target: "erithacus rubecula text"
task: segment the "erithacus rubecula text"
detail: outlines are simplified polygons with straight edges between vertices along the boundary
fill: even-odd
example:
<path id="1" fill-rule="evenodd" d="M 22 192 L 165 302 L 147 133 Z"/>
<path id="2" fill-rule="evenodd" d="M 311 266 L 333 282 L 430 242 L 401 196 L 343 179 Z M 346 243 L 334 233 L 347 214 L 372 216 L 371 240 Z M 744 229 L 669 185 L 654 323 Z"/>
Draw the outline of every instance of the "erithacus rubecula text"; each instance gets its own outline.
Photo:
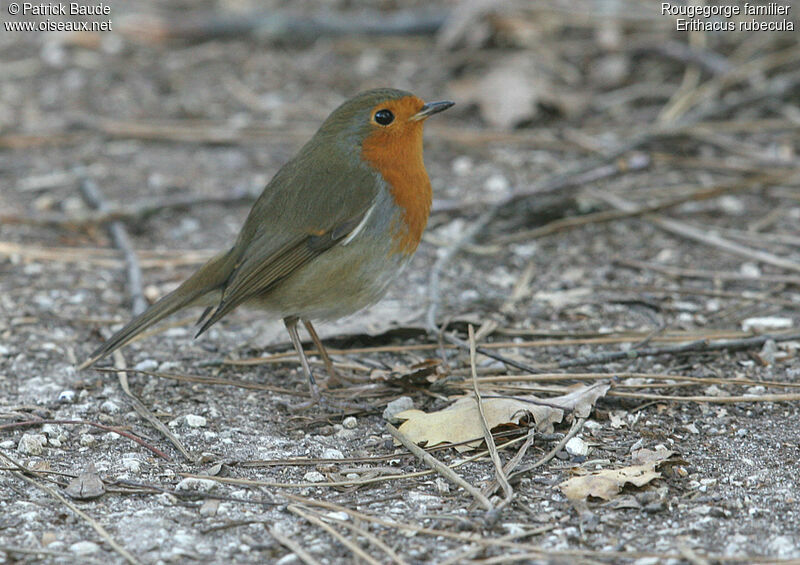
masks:
<path id="1" fill-rule="evenodd" d="M 310 385 L 313 402 L 319 401 L 320 395 L 298 334 L 297 322 L 302 320 L 332 374 L 333 367 L 310 321 L 315 320 L 334 320 L 353 313 L 377 301 L 416 251 L 428 219 L 432 198 L 431 185 L 423 161 L 423 122 L 429 117 L 454 105 L 449 101 L 427 103 L 407 91 L 383 88 L 362 92 L 335 109 L 312 138 L 275 175 L 254 204 L 234 245 L 210 260 L 173 291 L 159 300 L 108 339 L 80 368 L 87 367 L 126 344 L 149 327 L 177 311 L 192 306 L 205 306 L 197 336 L 241 304 L 265 309 L 270 315 L 282 318 Z"/>

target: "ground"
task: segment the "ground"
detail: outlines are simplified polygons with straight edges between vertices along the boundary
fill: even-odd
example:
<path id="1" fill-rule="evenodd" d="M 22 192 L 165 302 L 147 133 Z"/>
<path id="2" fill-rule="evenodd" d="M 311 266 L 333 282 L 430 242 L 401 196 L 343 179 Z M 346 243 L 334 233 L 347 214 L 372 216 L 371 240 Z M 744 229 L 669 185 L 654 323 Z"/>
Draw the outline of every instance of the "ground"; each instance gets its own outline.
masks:
<path id="1" fill-rule="evenodd" d="M 798 158 L 800 47 L 793 32 L 684 33 L 675 31 L 675 20 L 641 4 L 604 16 L 594 4 L 578 15 L 558 4 L 481 7 L 473 2 L 395 3 L 389 2 L 257 3 L 113 4 L 114 32 L 71 34 L 7 31 L 0 40 L 0 338 L 0 563 L 22 562 L 323 562 L 490 563 L 509 562 L 767 562 L 800 559 L 798 410 L 800 270 Z M 143 295 L 151 302 L 172 289 L 215 251 L 231 245 L 255 195 L 339 103 L 354 93 L 377 85 L 405 88 L 428 100 L 453 99 L 457 105 L 426 125 L 425 159 L 435 192 L 433 212 L 419 252 L 379 304 L 344 321 L 319 326 L 341 374 L 362 380 L 327 392 L 333 399 L 359 399 L 371 409 L 344 411 L 329 406 L 293 413 L 283 406 L 306 398 L 305 381 L 291 351 L 281 323 L 253 310 L 237 310 L 195 341 L 190 311 L 160 333 L 138 340 L 100 368 L 125 364 L 133 401 L 116 372 L 75 369 L 131 312 L 131 283 L 123 253 L 80 190 L 93 185 L 124 227 L 143 273 Z M 524 391 L 552 397 L 577 384 L 610 384 L 585 421 L 571 413 L 552 431 L 537 432 L 517 470 L 552 452 L 572 429 L 583 441 L 512 480 L 513 498 L 505 507 L 503 489 L 492 491 L 490 512 L 471 495 L 393 442 L 382 411 L 402 395 L 426 413 L 441 409 L 472 388 L 469 352 L 463 347 L 469 323 L 482 328 L 478 341 L 477 365 L 482 395 Z M 628 467 L 647 449 L 673 452 L 655 467 L 658 477 L 605 499 L 569 500 L 558 485 L 582 473 Z M 267 25 L 277 12 L 295 18 L 340 15 L 353 29 L 289 34 Z M 417 33 L 363 35 L 365 22 L 386 27 L 397 10 L 431 24 Z M 495 479 L 494 463 L 486 456 L 453 469 L 479 490 Z M 174 37 L 145 32 L 136 15 L 160 16 Z M 431 452 L 448 465 L 475 454 L 445 446 Z M 149 411 L 186 448 L 186 454 L 141 415 Z M 232 37 L 221 32 L 223 13 L 243 25 Z M 504 464 L 519 451 L 520 440 L 498 453 Z M 513 383 L 489 384 L 488 376 L 517 375 Z M 441 337 L 427 328 L 428 313 L 445 329 Z M 496 432 L 529 433 L 525 423 Z M 196 17 L 216 25 L 189 27 Z"/>

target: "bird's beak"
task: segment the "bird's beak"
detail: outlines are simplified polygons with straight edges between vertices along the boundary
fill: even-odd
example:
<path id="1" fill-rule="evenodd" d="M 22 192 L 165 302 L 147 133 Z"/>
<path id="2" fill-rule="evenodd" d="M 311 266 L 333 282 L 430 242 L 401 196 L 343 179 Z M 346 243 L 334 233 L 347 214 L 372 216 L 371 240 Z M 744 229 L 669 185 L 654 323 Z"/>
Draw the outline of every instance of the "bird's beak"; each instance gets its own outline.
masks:
<path id="1" fill-rule="evenodd" d="M 456 102 L 448 101 L 438 101 L 424 104 L 421 110 L 410 118 L 411 121 L 416 121 L 423 120 L 434 114 L 444 111 L 453 106 Z"/>

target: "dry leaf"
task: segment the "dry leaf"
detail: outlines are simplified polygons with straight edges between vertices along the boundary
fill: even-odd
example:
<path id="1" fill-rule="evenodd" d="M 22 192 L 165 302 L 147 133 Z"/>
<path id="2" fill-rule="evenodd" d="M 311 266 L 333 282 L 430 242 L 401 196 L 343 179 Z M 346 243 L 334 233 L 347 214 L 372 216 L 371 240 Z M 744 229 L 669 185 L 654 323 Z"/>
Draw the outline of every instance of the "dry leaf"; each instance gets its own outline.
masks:
<path id="1" fill-rule="evenodd" d="M 97 472 L 94 464 L 89 463 L 86 470 L 70 481 L 65 490 L 66 494 L 72 498 L 78 500 L 86 500 L 96 498 L 104 494 L 105 490 L 104 484 Z"/>
<path id="2" fill-rule="evenodd" d="M 608 500 L 616 496 L 626 484 L 630 483 L 638 487 L 643 486 L 662 475 L 655 469 L 674 453 L 664 448 L 660 448 L 654 451 L 645 449 L 637 451 L 635 459 L 643 462 L 642 463 L 617 469 L 595 471 L 586 475 L 571 478 L 557 485 L 570 500 L 582 500 L 591 496 Z"/>
<path id="3" fill-rule="evenodd" d="M 450 406 L 440 411 L 429 414 L 419 410 L 407 410 L 396 415 L 397 418 L 406 420 L 398 429 L 414 442 L 431 447 L 445 443 L 456 444 L 467 442 L 455 447 L 460 451 L 466 451 L 477 448 L 483 440 L 483 431 L 477 404 L 474 398 L 470 396 L 461 398 Z M 542 402 L 544 400 L 533 396 L 510 398 L 483 398 L 483 407 L 488 426 L 490 430 L 502 425 L 519 425 L 524 420 L 533 419 L 539 432 L 549 433 L 553 431 L 554 424 L 562 421 L 564 412 L 561 408 L 572 410 L 580 416 L 587 415 L 598 398 L 604 395 L 608 388 L 606 384 L 599 383 L 591 386 L 581 386 L 563 396 L 545 399 L 553 407 L 524 401 Z M 488 392 L 483 396 L 489 396 Z"/>
<path id="4" fill-rule="evenodd" d="M 654 470 L 656 463 L 649 463 L 645 464 L 629 466 L 620 469 L 596 471 L 587 475 L 572 478 L 559 484 L 559 489 L 571 500 L 582 500 L 590 496 L 609 500 L 619 493 L 625 484 L 630 483 L 636 486 L 642 486 L 657 478 L 661 477 L 660 473 Z"/>
<path id="5" fill-rule="evenodd" d="M 482 76 L 452 83 L 451 87 L 459 99 L 476 104 L 482 116 L 490 126 L 501 129 L 511 129 L 523 122 L 531 120 L 538 111 L 537 104 L 541 87 L 539 83 L 541 75 L 532 69 L 532 62 L 529 56 L 514 55 L 498 61 L 487 73 Z"/>

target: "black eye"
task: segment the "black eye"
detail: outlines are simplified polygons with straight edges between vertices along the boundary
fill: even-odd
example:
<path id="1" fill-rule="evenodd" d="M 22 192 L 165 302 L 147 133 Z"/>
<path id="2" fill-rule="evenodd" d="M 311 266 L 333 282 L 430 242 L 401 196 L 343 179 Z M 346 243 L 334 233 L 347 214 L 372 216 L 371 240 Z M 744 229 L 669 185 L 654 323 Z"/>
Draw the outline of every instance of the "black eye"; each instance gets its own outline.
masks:
<path id="1" fill-rule="evenodd" d="M 383 126 L 389 125 L 394 119 L 394 115 L 389 109 L 383 109 L 376 112 L 374 116 L 374 120 L 379 124 Z"/>

